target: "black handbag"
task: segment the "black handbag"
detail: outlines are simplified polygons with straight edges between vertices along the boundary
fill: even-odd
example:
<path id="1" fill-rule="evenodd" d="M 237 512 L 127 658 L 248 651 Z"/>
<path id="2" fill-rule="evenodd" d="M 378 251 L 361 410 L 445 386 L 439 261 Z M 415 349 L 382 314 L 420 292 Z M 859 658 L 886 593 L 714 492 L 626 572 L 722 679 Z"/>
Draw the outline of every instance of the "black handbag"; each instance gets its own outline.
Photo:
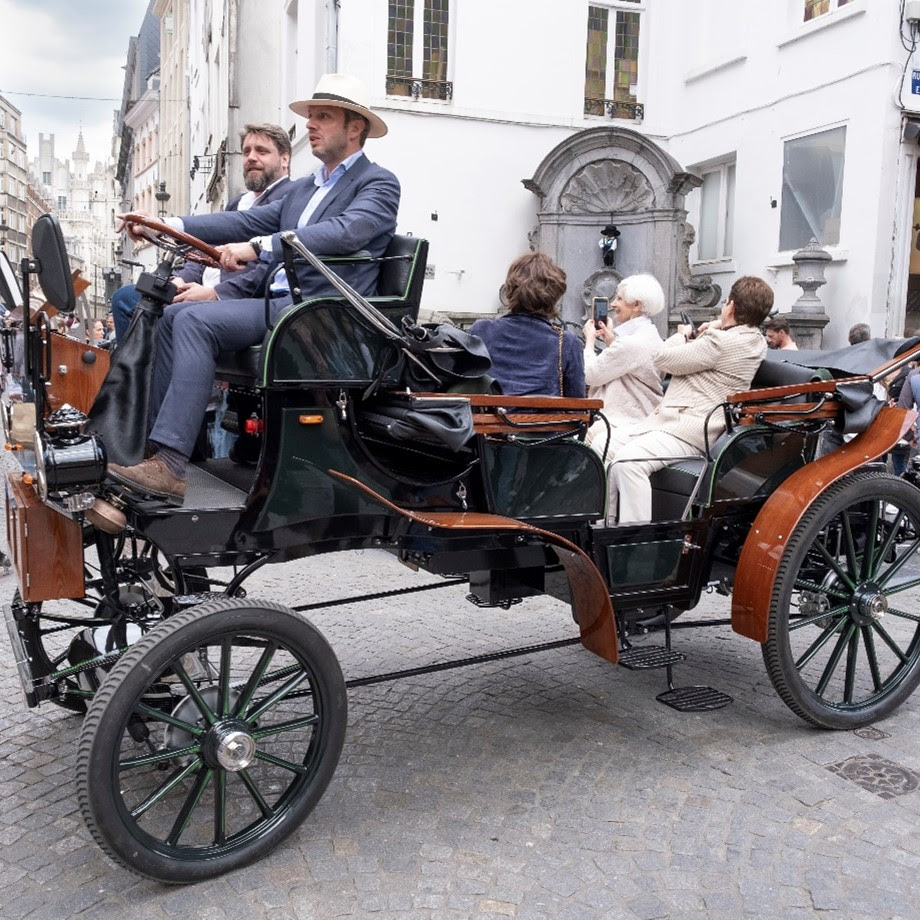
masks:
<path id="1" fill-rule="evenodd" d="M 456 451 L 463 447 L 473 435 L 473 417 L 469 400 L 460 398 L 408 396 L 404 398 L 369 403 L 360 411 L 361 427 L 370 434 L 376 433 L 398 441 L 419 442 L 438 445 Z"/>
<path id="2" fill-rule="evenodd" d="M 492 366 L 491 358 L 482 339 L 450 324 L 417 324 L 408 317 L 404 317 L 402 322 L 403 332 L 402 346 L 404 350 L 400 379 L 400 384 L 412 390 L 438 392 L 446 390 L 463 381 L 474 381 L 487 375 Z"/>

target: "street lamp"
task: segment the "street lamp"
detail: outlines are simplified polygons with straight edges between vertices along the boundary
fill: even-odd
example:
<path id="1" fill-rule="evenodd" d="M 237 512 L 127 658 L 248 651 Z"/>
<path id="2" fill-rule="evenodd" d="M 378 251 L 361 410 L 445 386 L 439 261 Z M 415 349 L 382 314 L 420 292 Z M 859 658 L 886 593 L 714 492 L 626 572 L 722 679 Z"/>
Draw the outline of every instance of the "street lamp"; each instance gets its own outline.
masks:
<path id="1" fill-rule="evenodd" d="M 171 196 L 166 189 L 166 181 L 161 181 L 158 186 L 158 191 L 155 193 L 155 197 L 159 204 L 159 216 L 162 221 L 167 215 L 166 205 Z"/>

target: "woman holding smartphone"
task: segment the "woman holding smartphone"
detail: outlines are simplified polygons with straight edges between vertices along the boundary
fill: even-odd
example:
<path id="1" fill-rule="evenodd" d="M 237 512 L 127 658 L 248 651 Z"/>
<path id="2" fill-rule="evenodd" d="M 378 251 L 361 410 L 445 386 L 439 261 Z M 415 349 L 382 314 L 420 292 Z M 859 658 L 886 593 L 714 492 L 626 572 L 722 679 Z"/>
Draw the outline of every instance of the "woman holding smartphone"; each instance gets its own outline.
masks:
<path id="1" fill-rule="evenodd" d="M 590 318 L 584 326 L 585 348 L 585 379 L 589 389 L 588 396 L 604 400 L 603 419 L 598 420 L 589 429 L 586 440 L 603 456 L 609 429 L 632 424 L 647 417 L 659 403 L 663 394 L 660 376 L 652 361 L 662 344 L 662 339 L 651 318 L 661 312 L 665 305 L 664 293 L 658 281 L 650 273 L 627 276 L 618 285 L 615 299 L 609 306 L 610 315 L 606 320 Z M 605 344 L 603 350 L 596 354 L 595 346 L 597 337 Z"/>

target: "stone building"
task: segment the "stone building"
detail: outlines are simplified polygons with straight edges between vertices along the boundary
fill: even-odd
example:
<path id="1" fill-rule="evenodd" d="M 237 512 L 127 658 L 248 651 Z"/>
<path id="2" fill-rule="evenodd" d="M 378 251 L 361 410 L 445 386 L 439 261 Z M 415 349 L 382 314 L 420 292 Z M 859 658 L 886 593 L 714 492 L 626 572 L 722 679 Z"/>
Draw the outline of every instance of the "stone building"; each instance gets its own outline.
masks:
<path id="1" fill-rule="evenodd" d="M 28 219 L 27 199 L 28 169 L 26 143 L 22 127 L 21 112 L 0 95 L 0 241 L 14 267 L 26 255 L 28 238 L 31 228 Z"/>

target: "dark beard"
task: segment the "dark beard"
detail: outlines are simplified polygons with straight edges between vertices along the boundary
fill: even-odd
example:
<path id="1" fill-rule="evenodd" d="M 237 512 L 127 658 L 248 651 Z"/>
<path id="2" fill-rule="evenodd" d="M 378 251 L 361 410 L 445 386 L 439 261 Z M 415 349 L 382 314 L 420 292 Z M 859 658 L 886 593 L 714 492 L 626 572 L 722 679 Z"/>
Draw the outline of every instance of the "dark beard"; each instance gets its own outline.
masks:
<path id="1" fill-rule="evenodd" d="M 265 171 L 256 171 L 245 174 L 244 183 L 247 190 L 260 194 L 270 185 L 275 181 L 278 177 Z"/>

